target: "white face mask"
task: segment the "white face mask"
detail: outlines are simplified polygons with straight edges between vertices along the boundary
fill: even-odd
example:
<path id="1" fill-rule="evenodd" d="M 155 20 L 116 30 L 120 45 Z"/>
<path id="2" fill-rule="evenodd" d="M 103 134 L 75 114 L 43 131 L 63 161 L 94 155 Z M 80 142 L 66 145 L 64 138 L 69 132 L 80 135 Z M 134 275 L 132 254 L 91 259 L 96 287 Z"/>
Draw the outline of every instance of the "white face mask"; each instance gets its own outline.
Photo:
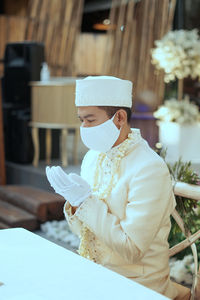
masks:
<path id="1" fill-rule="evenodd" d="M 119 130 L 116 126 L 113 121 L 115 114 L 112 118 L 99 125 L 92 127 L 80 127 L 80 132 L 81 138 L 86 147 L 90 149 L 95 150 L 101 152 L 106 152 L 111 149 L 114 144 L 117 140 L 120 134 L 121 129 Z"/>

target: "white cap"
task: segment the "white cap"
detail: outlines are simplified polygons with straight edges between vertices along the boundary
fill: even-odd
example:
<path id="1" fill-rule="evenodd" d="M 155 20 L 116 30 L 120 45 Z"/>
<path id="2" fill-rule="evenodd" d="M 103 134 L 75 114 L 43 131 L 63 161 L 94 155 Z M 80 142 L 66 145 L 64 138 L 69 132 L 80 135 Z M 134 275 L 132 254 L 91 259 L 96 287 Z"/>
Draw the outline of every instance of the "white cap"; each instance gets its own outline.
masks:
<path id="1" fill-rule="evenodd" d="M 127 107 L 132 108 L 132 82 L 127 80 L 123 80 L 115 77 L 109 76 L 90 76 L 80 80 L 76 80 L 76 91 L 75 102 L 76 106 L 110 106 Z"/>

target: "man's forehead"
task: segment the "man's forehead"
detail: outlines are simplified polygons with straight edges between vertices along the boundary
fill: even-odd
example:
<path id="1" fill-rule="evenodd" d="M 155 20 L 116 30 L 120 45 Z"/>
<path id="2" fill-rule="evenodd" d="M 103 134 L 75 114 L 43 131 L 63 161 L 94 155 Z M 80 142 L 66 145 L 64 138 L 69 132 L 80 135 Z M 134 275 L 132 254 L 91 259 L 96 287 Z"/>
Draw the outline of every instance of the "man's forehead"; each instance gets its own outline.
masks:
<path id="1" fill-rule="evenodd" d="M 95 115 L 101 113 L 101 111 L 104 112 L 96 106 L 83 106 L 81 107 L 77 107 L 77 109 L 78 115 L 82 115 L 80 116 L 87 115 Z"/>

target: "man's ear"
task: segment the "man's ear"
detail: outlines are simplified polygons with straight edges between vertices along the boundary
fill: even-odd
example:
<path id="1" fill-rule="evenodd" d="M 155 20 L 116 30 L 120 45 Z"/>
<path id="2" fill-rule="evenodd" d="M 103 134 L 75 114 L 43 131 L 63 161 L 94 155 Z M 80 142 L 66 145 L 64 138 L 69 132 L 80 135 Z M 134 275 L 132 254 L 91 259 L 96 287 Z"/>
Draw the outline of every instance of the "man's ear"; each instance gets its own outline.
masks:
<path id="1" fill-rule="evenodd" d="M 127 124 L 127 114 L 125 110 L 121 109 L 117 111 L 115 116 L 114 118 L 114 122 L 115 124 L 118 128 L 119 130 L 126 122 Z"/>

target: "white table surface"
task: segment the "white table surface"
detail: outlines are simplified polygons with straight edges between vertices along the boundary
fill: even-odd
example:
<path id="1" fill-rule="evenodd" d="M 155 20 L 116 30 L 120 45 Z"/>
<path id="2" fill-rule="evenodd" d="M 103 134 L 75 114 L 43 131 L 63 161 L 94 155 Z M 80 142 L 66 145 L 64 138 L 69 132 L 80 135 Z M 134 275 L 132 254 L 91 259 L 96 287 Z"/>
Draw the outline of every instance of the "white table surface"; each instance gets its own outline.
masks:
<path id="1" fill-rule="evenodd" d="M 131 299 L 154 300 L 163 300 L 167 298 L 128 279 L 120 275 L 75 254 L 22 228 L 0 230 L 0 282 L 4 283 L 0 288 L 0 300 L 62 300 L 67 299 L 80 300 L 108 300 L 120 300 Z"/>

